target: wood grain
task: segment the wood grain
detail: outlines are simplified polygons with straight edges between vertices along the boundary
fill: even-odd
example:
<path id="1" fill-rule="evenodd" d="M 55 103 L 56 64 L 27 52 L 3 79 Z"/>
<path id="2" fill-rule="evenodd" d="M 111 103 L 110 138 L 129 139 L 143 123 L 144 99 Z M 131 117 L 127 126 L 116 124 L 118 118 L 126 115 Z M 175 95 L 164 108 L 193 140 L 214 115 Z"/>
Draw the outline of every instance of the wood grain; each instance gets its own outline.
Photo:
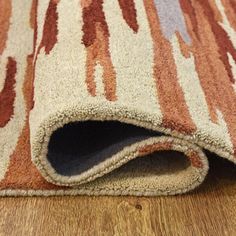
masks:
<path id="1" fill-rule="evenodd" d="M 182 196 L 149 198 L 143 197 L 89 197 L 85 196 L 75 197 L 56 197 L 42 198 L 38 197 L 26 198 L 21 197 L 15 198 L 0 198 L 0 210 L 1 214 L 0 223 L 0 235 L 86 235 L 157 235 L 236 235 L 236 170 L 235 165 L 215 157 L 211 157 L 210 172 L 206 181 L 200 188 L 193 192 Z"/>

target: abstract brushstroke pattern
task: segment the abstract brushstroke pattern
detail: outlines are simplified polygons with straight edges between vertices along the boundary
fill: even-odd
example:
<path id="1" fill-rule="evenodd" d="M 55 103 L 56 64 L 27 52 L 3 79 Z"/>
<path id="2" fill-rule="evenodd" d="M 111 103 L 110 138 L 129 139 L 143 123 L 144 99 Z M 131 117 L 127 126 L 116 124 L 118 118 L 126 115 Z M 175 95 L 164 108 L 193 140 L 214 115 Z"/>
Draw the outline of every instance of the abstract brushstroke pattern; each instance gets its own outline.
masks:
<path id="1" fill-rule="evenodd" d="M 10 23 L 11 11 L 11 0 L 8 1 L 2 0 L 0 2 L 0 27 L 1 25 L 0 32 L 0 55 L 2 54 L 6 45 L 7 37 Z"/>
<path id="2" fill-rule="evenodd" d="M 194 55 L 196 63 L 196 67 L 201 85 L 206 97 L 212 121 L 218 123 L 217 111 L 221 111 L 228 127 L 228 131 L 231 137 L 234 149 L 235 152 L 236 148 L 236 141 L 235 137 L 236 131 L 235 123 L 236 105 L 236 99 L 235 92 L 233 88 L 235 81 L 233 77 L 232 71 L 227 54 L 230 53 L 236 64 L 236 51 L 229 37 L 222 27 L 219 22 L 215 20 L 215 16 L 220 15 L 215 3 L 210 3 L 206 1 L 200 1 L 197 3 L 189 1 L 181 0 L 181 4 L 186 15 L 192 21 L 189 21 L 189 26 L 198 30 L 191 32 L 193 41 L 192 47 L 190 49 Z M 203 53 L 205 53 L 206 57 L 202 57 Z M 197 14 L 196 11 L 202 12 Z"/>
<path id="3" fill-rule="evenodd" d="M 196 187 L 204 178 L 208 169 L 207 158 L 204 153 L 205 149 L 236 163 L 236 0 L 82 0 L 24 0 L 24 4 L 11 0 L 0 0 L 0 195 L 40 195 L 69 194 L 154 195 L 183 193 Z M 175 151 L 188 158 L 188 165 L 182 169 L 176 168 L 169 170 L 171 163 L 167 161 L 160 162 L 155 158 L 156 167 L 174 173 L 162 177 L 142 165 L 118 169 L 139 156 L 155 155 L 163 151 Z M 67 123 L 76 122 L 82 126 L 89 120 L 104 121 L 102 132 L 107 133 L 109 137 L 99 137 L 95 129 L 80 132 L 79 139 L 75 133 L 65 138 L 61 148 L 53 147 L 51 140 L 58 135 L 57 131 Z M 124 128 L 114 129 L 104 126 L 110 120 L 118 122 Z M 73 155 L 79 151 L 66 146 L 72 144 L 78 145 L 83 144 L 79 149 L 81 155 Z M 64 165 L 66 171 L 61 173 L 57 165 Z M 141 168 L 145 169 L 141 177 L 135 172 Z M 149 158 L 143 157 L 143 164 Z"/>
<path id="4" fill-rule="evenodd" d="M 7 173 L 6 171 L 5 178 L 0 182 L 0 186 L 4 186 L 4 188 L 19 189 L 40 189 L 42 185 L 46 189 L 53 189 L 57 187 L 52 185 L 51 185 L 42 177 L 30 158 L 31 154 L 30 140 L 29 139 L 30 134 L 29 119 L 29 115 L 34 103 L 33 98 L 33 92 L 34 88 L 33 84 L 34 80 L 34 70 L 35 66 L 33 61 L 35 48 L 33 46 L 33 53 L 27 56 L 27 67 L 25 73 L 23 92 L 26 108 L 26 118 L 24 126 L 22 131 L 19 137 L 18 142 L 14 151 L 11 157 Z M 34 36 L 32 42 L 35 47 L 36 37 L 35 33 L 37 28 L 36 24 L 37 20 L 37 16 L 36 12 L 38 4 L 38 0 L 33 0 L 31 10 L 29 17 L 30 21 L 29 21 L 31 29 L 34 31 Z M 11 57 L 8 63 L 12 63 L 7 66 L 9 71 L 8 73 L 11 77 L 16 73 L 15 63 Z M 48 45 L 46 39 L 41 41 Z M 50 1 L 49 8 L 52 6 Z M 20 179 L 19 176 L 23 176 Z M 19 165 L 20 161 L 22 164 Z M 51 18 L 48 16 L 50 13 L 46 16 Z M 6 113 L 6 106 L 5 111 Z M 10 95 L 10 93 L 7 94 Z M 14 175 L 11 174 L 14 173 Z M 31 177 L 34 176 L 34 178 Z"/>
<path id="5" fill-rule="evenodd" d="M 83 22 L 84 20 L 83 31 L 84 33 L 82 41 L 87 49 L 87 75 L 86 80 L 89 92 L 92 96 L 96 96 L 96 85 L 94 79 L 94 75 L 96 63 L 100 63 L 103 69 L 103 81 L 104 85 L 105 93 L 107 100 L 114 101 L 116 100 L 116 88 L 115 71 L 110 57 L 109 48 L 109 32 L 102 6 L 104 0 L 100 0 L 96 1 L 89 1 L 85 7 L 81 1 L 83 9 Z"/>
<path id="6" fill-rule="evenodd" d="M 50 0 L 50 1 L 47 8 L 45 19 L 43 26 L 42 38 L 40 43 L 36 50 L 36 47 L 38 30 L 37 23 L 37 14 L 38 0 L 33 0 L 32 3 L 31 11 L 30 16 L 30 25 L 33 30 L 34 30 L 33 47 L 33 52 L 28 57 L 28 67 L 32 74 L 31 89 L 30 88 L 31 94 L 31 109 L 33 109 L 34 103 L 34 85 L 33 85 L 35 77 L 35 67 L 37 59 L 37 57 L 40 52 L 43 47 L 45 52 L 47 56 L 54 47 L 57 42 L 57 36 L 58 32 L 57 23 L 58 19 L 57 6 L 59 2 L 59 0 Z M 33 67 L 32 69 L 29 67 Z"/>
<path id="7" fill-rule="evenodd" d="M 41 42 L 39 48 L 39 50 L 44 47 L 45 53 L 48 54 L 50 53 L 57 41 L 57 33 L 58 35 L 57 23 L 58 19 L 57 6 L 59 2 L 59 0 L 50 0 L 47 10 L 45 18 L 44 26 L 43 30 L 43 34 Z"/>
<path id="8" fill-rule="evenodd" d="M 236 61 L 236 50 L 233 45 L 234 44 L 230 41 L 229 37 L 222 27 L 221 27 L 219 23 L 215 21 L 214 10 L 207 1 L 200 0 L 199 2 L 205 14 L 204 14 L 206 18 L 210 25 L 213 34 L 217 36 L 215 38 L 218 48 L 220 54 L 220 58 L 224 64 L 225 68 L 226 69 L 229 76 L 231 82 L 234 82 L 234 80 L 231 69 L 230 62 L 229 64 L 227 53 L 230 53 L 235 61 Z"/>
<path id="9" fill-rule="evenodd" d="M 136 12 L 134 0 L 118 0 L 119 2 L 120 7 L 122 11 L 122 16 L 123 14 L 124 19 L 129 26 L 133 31 L 137 33 L 138 29 L 138 25 Z"/>
<path id="10" fill-rule="evenodd" d="M 15 78 L 17 70 L 17 65 L 15 59 L 9 56 L 6 68 L 6 74 L 4 86 L 2 90 L 1 92 L 0 90 L 0 127 L 4 127 L 6 125 L 13 115 L 14 110 L 14 106 L 13 108 L 16 92 L 15 94 L 14 86 L 16 82 Z"/>
<path id="11" fill-rule="evenodd" d="M 180 87 L 177 76 L 176 68 L 172 54 L 171 49 L 170 42 L 164 37 L 159 21 L 157 13 L 158 10 L 152 0 L 145 0 L 144 2 L 146 9 L 153 39 L 155 56 L 154 59 L 154 66 L 153 71 L 154 77 L 156 81 L 157 91 L 159 98 L 160 103 L 163 114 L 163 126 L 167 128 L 173 129 L 186 133 L 191 133 L 195 131 L 196 127 L 191 118 L 185 101 L 183 92 Z"/>
<path id="12" fill-rule="evenodd" d="M 182 12 L 180 7 L 179 0 L 172 0 L 171 4 L 168 4 L 168 1 L 162 0 L 155 0 L 155 4 L 158 12 L 158 15 L 162 30 L 166 38 L 169 39 L 177 32 L 179 32 L 185 41 L 189 43 L 190 39 L 186 28 Z"/>

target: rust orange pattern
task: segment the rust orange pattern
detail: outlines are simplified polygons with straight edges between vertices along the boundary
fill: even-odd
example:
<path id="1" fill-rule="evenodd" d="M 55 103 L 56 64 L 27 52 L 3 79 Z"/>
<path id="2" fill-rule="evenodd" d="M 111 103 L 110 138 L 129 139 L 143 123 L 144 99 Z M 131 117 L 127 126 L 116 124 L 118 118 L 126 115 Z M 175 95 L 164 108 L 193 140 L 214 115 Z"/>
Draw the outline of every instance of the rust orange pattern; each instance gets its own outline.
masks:
<path id="1" fill-rule="evenodd" d="M 120 7 L 122 11 L 123 16 L 126 22 L 133 31 L 137 33 L 138 29 L 138 25 L 136 12 L 134 0 L 118 0 L 120 5 Z"/>
<path id="2" fill-rule="evenodd" d="M 11 57 L 9 57 L 8 60 L 6 67 L 6 76 L 4 86 L 1 92 L 0 93 L 0 127 L 4 127 L 6 125 L 13 115 L 14 111 L 14 106 L 13 106 L 15 98 L 15 94 L 16 95 L 14 86 L 16 82 L 16 78 L 17 66 L 15 59 Z"/>
<path id="3" fill-rule="evenodd" d="M 184 133 L 190 133 L 195 132 L 196 128 L 190 116 L 184 97 L 183 91 L 182 91 L 178 82 L 177 73 L 175 63 L 172 55 L 170 43 L 165 38 L 162 34 L 155 6 L 153 0 L 145 0 L 144 2 L 147 13 L 152 35 L 153 39 L 154 47 L 154 55 L 155 55 L 153 72 L 155 80 L 156 80 L 157 92 L 164 118 L 163 119 L 163 125 L 167 128 L 174 129 Z M 176 96 L 172 96 L 173 93 Z"/>
<path id="4" fill-rule="evenodd" d="M 58 32 L 57 25 L 58 16 L 57 9 L 57 5 L 59 1 L 60 0 L 50 0 L 46 14 L 46 16 L 44 26 L 42 39 L 39 48 L 39 50 L 44 47 L 45 49 L 45 53 L 48 54 L 50 53 L 57 41 L 57 36 Z"/>
<path id="5" fill-rule="evenodd" d="M 216 7 L 212 8 L 207 1 L 191 2 L 182 0 L 182 4 L 186 17 L 189 17 L 190 21 L 188 21 L 189 27 L 194 27 L 198 29 L 197 33 L 194 31 L 190 32 L 192 37 L 193 43 L 190 49 L 194 54 L 196 62 L 196 67 L 202 87 L 206 97 L 212 121 L 216 123 L 218 122 L 217 114 L 217 110 L 223 113 L 224 118 L 227 124 L 234 148 L 236 152 L 236 128 L 234 119 L 236 112 L 236 100 L 235 91 L 232 85 L 235 83 L 235 79 L 232 74 L 232 69 L 229 63 L 228 53 L 231 55 L 236 63 L 236 51 L 226 32 L 214 18 L 217 13 L 213 10 L 218 8 Z M 185 5 L 188 5 L 192 3 L 192 9 L 196 9 L 195 10 L 187 11 Z M 202 15 L 196 13 L 196 11 L 202 12 Z M 203 57 L 203 52 L 207 56 Z M 213 39 L 209 42 L 209 38 Z M 203 21 L 205 18 L 207 22 Z"/>
<path id="6" fill-rule="evenodd" d="M 87 69 L 86 73 L 87 75 L 86 80 L 89 92 L 92 96 L 96 96 L 96 85 L 94 79 L 94 75 L 96 63 L 99 62 L 103 69 L 103 81 L 105 89 L 105 95 L 107 100 L 114 101 L 117 99 L 116 94 L 116 77 L 114 67 L 113 67 L 109 51 L 109 32 L 102 6 L 104 0 L 99 0 L 97 1 L 93 1 L 87 6 L 83 8 L 83 19 L 84 23 L 83 28 L 84 35 L 82 40 L 87 49 Z"/>
<path id="7" fill-rule="evenodd" d="M 7 1 L 3 0 L 0 0 L 0 27 L 1 25 L 0 32 L 0 56 L 3 53 L 4 49 L 6 46 L 8 32 L 10 23 L 11 11 L 11 0 Z"/>

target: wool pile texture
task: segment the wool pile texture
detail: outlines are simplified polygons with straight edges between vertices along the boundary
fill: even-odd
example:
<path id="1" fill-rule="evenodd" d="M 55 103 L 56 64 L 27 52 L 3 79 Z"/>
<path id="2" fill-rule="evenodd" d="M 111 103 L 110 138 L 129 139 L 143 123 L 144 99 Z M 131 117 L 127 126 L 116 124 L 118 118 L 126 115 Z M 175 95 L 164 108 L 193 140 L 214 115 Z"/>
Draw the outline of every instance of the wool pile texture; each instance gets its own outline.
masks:
<path id="1" fill-rule="evenodd" d="M 0 0 L 0 196 L 39 195 L 75 195 L 79 194 L 96 195 L 172 195 L 190 191 L 202 183 L 208 171 L 208 162 L 207 153 L 211 152 L 236 164 L 236 0 L 230 0 L 20 0 Z"/>

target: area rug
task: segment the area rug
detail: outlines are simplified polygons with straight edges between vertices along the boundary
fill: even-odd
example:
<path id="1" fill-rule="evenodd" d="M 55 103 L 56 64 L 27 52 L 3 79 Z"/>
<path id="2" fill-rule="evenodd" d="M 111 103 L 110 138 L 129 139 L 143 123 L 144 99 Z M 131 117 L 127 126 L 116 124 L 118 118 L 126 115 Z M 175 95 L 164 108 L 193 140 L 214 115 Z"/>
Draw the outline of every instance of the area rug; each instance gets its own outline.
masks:
<path id="1" fill-rule="evenodd" d="M 208 160 L 206 152 L 212 152 L 236 164 L 236 2 L 232 0 L 32 0 L 0 0 L 0 196 L 39 195 L 47 196 L 52 195 L 170 195 L 184 193 L 197 187 L 203 182 L 208 170 Z"/>

